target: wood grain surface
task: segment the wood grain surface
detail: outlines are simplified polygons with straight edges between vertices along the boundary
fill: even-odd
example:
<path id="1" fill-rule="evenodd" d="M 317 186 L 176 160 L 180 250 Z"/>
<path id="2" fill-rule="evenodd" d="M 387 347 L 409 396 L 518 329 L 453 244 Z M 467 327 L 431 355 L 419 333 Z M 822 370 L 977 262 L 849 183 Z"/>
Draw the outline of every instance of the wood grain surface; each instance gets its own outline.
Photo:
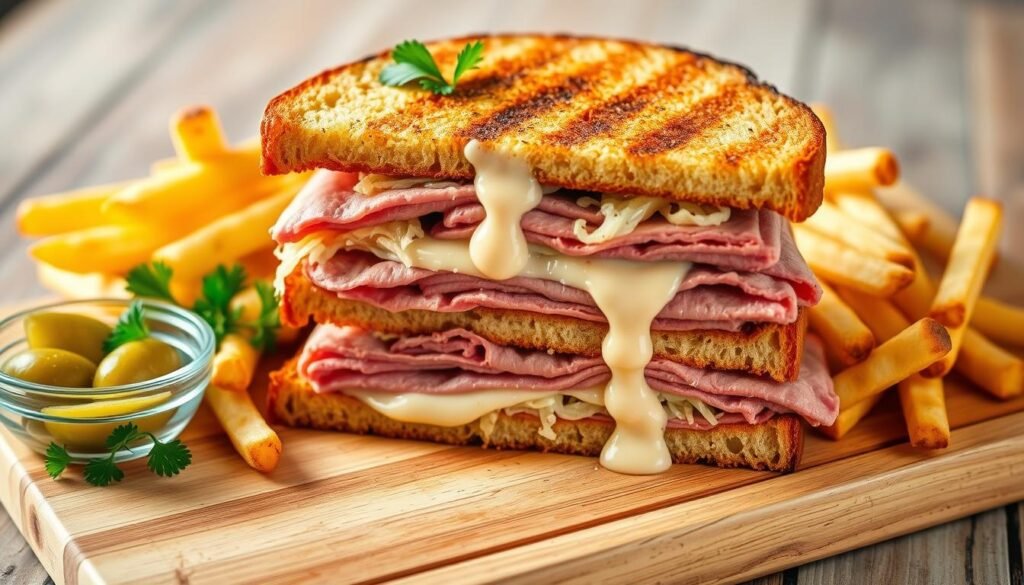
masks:
<path id="1" fill-rule="evenodd" d="M 967 196 L 978 191 L 1003 199 L 1010 217 L 1024 218 L 1024 136 L 1019 109 L 1024 97 L 1024 10 L 1021 3 L 942 0 L 842 2 L 838 0 L 789 0 L 774 3 L 635 1 L 431 1 L 429 10 L 410 0 L 276 2 L 238 0 L 219 2 L 110 0 L 103 2 L 53 1 L 26 2 L 0 21 L 0 124 L 8 140 L 0 155 L 0 221 L 11 227 L 17 201 L 26 196 L 144 174 L 150 161 L 172 153 L 165 129 L 169 113 L 183 104 L 205 102 L 217 107 L 232 138 L 253 136 L 260 111 L 269 96 L 319 69 L 380 49 L 406 37 L 429 38 L 480 30 L 561 30 L 636 37 L 687 45 L 746 63 L 783 90 L 806 100 L 826 100 L 836 110 L 845 141 L 853 145 L 883 144 L 895 148 L 906 175 L 921 190 L 956 214 Z M 1021 506 L 1011 505 L 763 578 L 762 583 L 1022 583 Z M 0 303 L 32 298 L 40 293 L 22 242 L 12 228 L 0 231 Z M 0 522 L 0 583 L 40 583 L 46 577 L 11 524 Z M 388 445 L 387 458 L 434 463 L 445 458 L 423 445 L 396 447 Z M 194 497 L 229 511 L 254 502 L 243 493 L 235 505 L 212 501 L 216 480 L 208 491 L 182 484 L 177 497 Z M 290 504 L 299 506 L 322 484 L 289 475 Z M 1018 303 L 1024 302 L 1019 280 L 997 274 L 994 292 Z M 231 455 L 223 439 L 213 435 L 199 438 L 204 453 Z M 865 453 L 873 444 L 859 435 L 841 443 L 844 454 Z M 1021 231 L 1010 229 L 1002 250 L 1024 250 Z M 807 464 L 818 468 L 829 464 L 809 444 Z M 88 528 L 97 535 L 106 529 L 102 523 Z M 133 502 L 144 501 L 136 483 Z M 288 441 L 289 454 L 304 452 Z"/>

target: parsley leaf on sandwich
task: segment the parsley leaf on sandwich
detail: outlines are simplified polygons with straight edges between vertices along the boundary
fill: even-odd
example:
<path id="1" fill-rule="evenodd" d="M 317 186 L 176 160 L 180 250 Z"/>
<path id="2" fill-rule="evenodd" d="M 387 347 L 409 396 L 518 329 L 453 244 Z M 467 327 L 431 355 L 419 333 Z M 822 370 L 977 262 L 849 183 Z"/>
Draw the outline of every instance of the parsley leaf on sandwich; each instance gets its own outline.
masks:
<path id="1" fill-rule="evenodd" d="M 448 83 L 441 72 L 434 58 L 424 44 L 415 40 L 407 40 L 397 45 L 392 51 L 394 62 L 383 69 L 379 76 L 380 83 L 391 86 L 401 86 L 413 81 L 418 81 L 421 87 L 440 95 L 449 95 L 454 91 L 459 79 L 467 72 L 478 67 L 481 60 L 484 46 L 481 40 L 465 45 L 458 55 L 455 69 L 452 76 L 452 82 Z"/>

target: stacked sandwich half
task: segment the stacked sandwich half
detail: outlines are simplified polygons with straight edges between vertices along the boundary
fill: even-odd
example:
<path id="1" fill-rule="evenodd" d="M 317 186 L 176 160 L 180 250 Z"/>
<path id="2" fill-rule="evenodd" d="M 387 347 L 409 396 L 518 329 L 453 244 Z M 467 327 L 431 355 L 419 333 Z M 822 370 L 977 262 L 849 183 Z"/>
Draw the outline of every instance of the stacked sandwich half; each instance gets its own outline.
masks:
<path id="1" fill-rule="evenodd" d="M 793 243 L 788 220 L 800 221 L 815 211 L 821 200 L 825 151 L 822 126 L 807 107 L 758 82 L 748 70 L 691 52 L 640 43 L 557 36 L 484 37 L 485 57 L 479 69 L 467 73 L 451 96 L 382 85 L 377 79 L 389 53 L 320 74 L 271 101 L 261 127 L 265 173 L 321 169 L 281 218 L 272 233 L 279 245 L 282 315 L 288 324 L 318 323 L 298 355 L 272 377 L 271 412 L 285 424 L 501 448 L 528 448 L 595 456 L 608 468 L 627 473 L 656 473 L 679 461 L 791 471 L 800 459 L 803 423 L 831 425 L 839 409 L 818 342 L 804 336 L 805 308 L 817 302 L 821 291 Z M 450 70 L 466 38 L 427 45 L 444 70 Z"/>

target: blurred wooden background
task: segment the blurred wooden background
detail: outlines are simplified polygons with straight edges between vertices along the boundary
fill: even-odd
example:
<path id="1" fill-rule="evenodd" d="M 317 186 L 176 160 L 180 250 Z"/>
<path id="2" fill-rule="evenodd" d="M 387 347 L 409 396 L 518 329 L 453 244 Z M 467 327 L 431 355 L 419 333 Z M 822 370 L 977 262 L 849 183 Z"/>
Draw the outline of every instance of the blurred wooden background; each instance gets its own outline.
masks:
<path id="1" fill-rule="evenodd" d="M 804 100 L 824 101 L 834 108 L 844 141 L 852 146 L 885 145 L 897 151 L 907 181 L 956 215 L 970 194 L 983 193 L 1003 200 L 1008 211 L 1002 262 L 1024 262 L 1024 137 L 1024 2 L 935 0 L 891 1 L 787 0 L 777 2 L 618 0 L 597 1 L 485 0 L 260 1 L 138 0 L 72 1 L 40 0 L 22 3 L 0 1 L 0 211 L 0 303 L 25 299 L 42 293 L 13 222 L 17 201 L 27 196 L 143 175 L 152 161 L 172 154 L 166 123 L 171 112 L 186 104 L 207 103 L 217 108 L 232 140 L 255 136 L 262 109 L 271 96 L 319 70 L 386 48 L 405 38 L 425 39 L 477 31 L 559 31 L 641 38 L 687 46 L 745 64 L 785 92 Z M 1023 505 L 1013 505 L 767 577 L 757 582 L 778 584 L 871 583 L 1024 583 L 1022 532 Z M 0 583 L 39 584 L 49 579 L 5 514 L 0 511 Z M 1024 286 L 1005 277 L 992 288 L 1020 305 Z"/>

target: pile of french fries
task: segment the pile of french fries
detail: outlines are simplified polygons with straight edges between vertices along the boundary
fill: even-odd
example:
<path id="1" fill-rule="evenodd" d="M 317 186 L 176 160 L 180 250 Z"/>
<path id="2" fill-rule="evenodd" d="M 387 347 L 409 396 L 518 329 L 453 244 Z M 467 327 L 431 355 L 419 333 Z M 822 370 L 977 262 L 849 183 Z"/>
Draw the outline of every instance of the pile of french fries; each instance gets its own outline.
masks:
<path id="1" fill-rule="evenodd" d="M 912 446 L 933 449 L 948 447 L 950 436 L 943 378 L 953 370 L 998 399 L 1009 399 L 1024 393 L 1024 360 L 1000 346 L 1024 347 L 1024 310 L 980 295 L 994 261 L 1002 220 L 1002 207 L 995 201 L 978 197 L 968 200 L 959 227 L 953 218 L 899 181 L 898 163 L 890 151 L 883 148 L 843 149 L 827 107 L 814 106 L 828 136 L 824 204 L 807 222 L 793 226 L 797 245 L 824 288 L 822 302 L 809 311 L 810 327 L 824 342 L 841 410 L 836 422 L 822 431 L 834 440 L 842 437 L 873 409 L 888 388 L 896 386 Z M 937 281 L 928 273 L 926 260 L 946 267 Z"/>
<path id="2" fill-rule="evenodd" d="M 250 287 L 234 298 L 233 304 L 247 320 L 261 309 L 253 284 L 259 279 L 271 283 L 276 265 L 269 229 L 306 181 L 309 175 L 261 176 L 258 140 L 229 146 L 214 110 L 203 106 L 184 109 L 170 119 L 170 134 L 177 157 L 155 162 L 148 177 L 28 199 L 18 207 L 17 224 L 22 235 L 43 238 L 31 246 L 30 254 L 37 262 L 41 283 L 68 297 L 126 295 L 124 275 L 138 264 L 159 261 L 174 269 L 171 290 L 177 301 L 189 307 L 200 294 L 202 277 L 220 265 L 242 264 L 251 278 Z M 281 440 L 265 421 L 247 393 L 260 356 L 256 349 L 242 335 L 227 335 L 214 358 L 212 383 L 206 394 L 206 400 L 245 462 L 262 472 L 275 469 L 281 453 Z M 294 337 L 295 331 L 282 330 L 278 338 Z"/>

